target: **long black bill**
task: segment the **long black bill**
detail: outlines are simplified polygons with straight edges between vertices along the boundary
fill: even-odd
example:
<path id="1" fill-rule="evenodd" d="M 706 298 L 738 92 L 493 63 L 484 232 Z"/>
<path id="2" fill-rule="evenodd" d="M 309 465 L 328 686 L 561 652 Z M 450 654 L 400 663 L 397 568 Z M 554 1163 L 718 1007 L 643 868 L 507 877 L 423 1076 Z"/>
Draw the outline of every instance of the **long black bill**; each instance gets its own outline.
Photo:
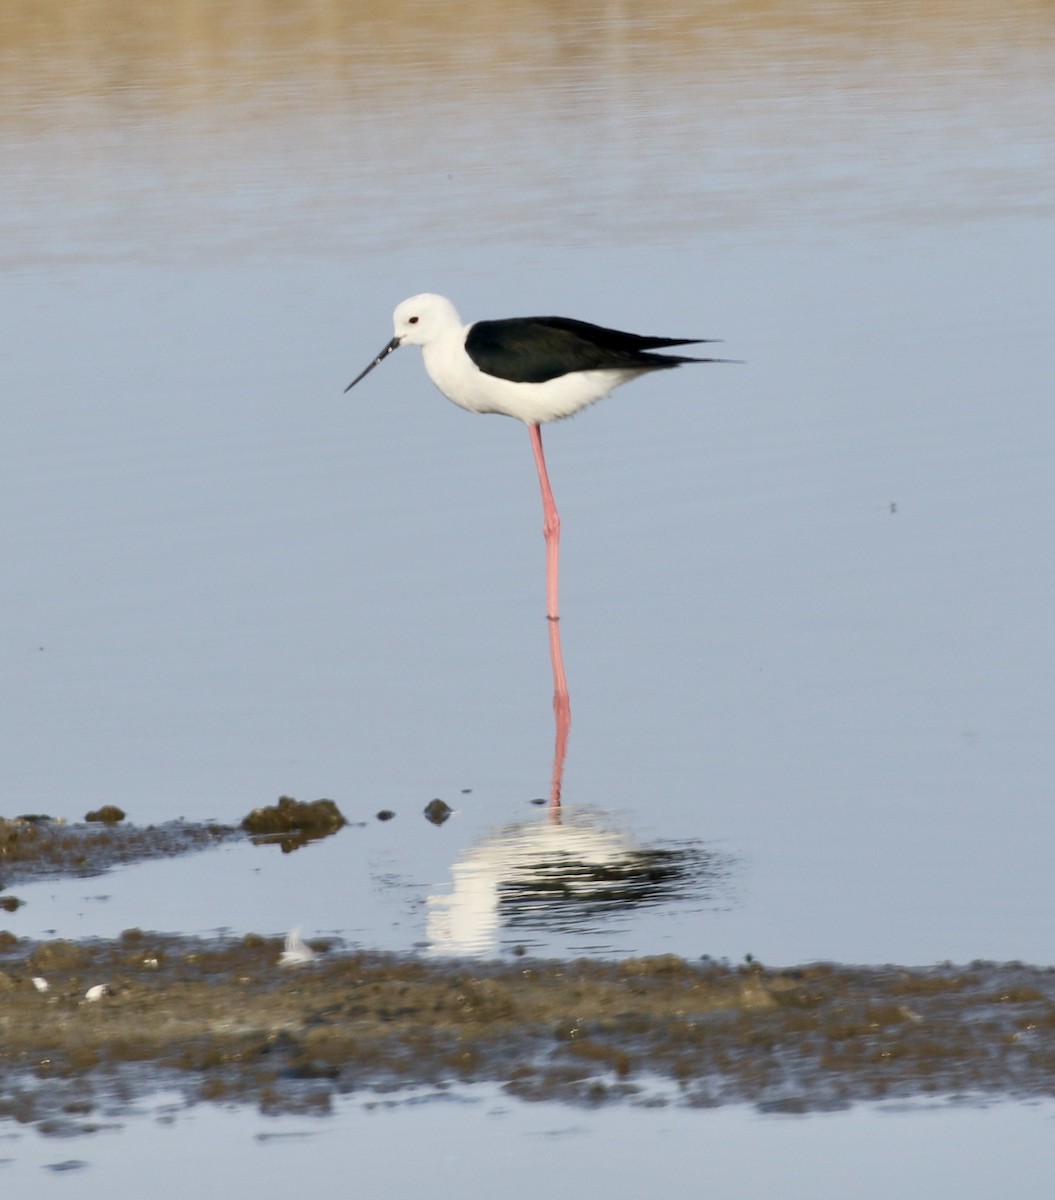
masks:
<path id="1" fill-rule="evenodd" d="M 385 359 L 388 355 L 398 348 L 401 344 L 401 339 L 397 337 L 393 338 L 376 358 L 344 389 L 345 393 L 350 390 Z"/>

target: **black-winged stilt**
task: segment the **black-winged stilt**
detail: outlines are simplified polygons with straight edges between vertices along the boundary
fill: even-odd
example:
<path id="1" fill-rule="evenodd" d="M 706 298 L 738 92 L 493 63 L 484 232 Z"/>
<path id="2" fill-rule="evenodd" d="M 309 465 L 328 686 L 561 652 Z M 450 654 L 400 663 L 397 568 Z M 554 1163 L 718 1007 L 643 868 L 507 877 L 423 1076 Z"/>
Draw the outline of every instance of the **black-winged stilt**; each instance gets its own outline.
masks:
<path id="1" fill-rule="evenodd" d="M 394 335 L 378 356 L 347 386 L 346 393 L 402 344 L 421 345 L 427 374 L 442 393 L 455 404 L 472 412 L 504 414 L 527 423 L 542 493 L 547 561 L 547 605 L 557 721 L 557 746 L 551 795 L 553 806 L 559 805 L 562 767 L 570 718 L 570 705 L 560 645 L 558 592 L 560 522 L 544 461 L 540 424 L 568 417 L 610 393 L 617 386 L 646 373 L 690 363 L 727 361 L 654 353 L 658 349 L 697 344 L 710 340 L 641 336 L 562 317 L 532 317 L 463 323 L 450 299 L 426 292 L 401 302 L 394 311 Z"/>

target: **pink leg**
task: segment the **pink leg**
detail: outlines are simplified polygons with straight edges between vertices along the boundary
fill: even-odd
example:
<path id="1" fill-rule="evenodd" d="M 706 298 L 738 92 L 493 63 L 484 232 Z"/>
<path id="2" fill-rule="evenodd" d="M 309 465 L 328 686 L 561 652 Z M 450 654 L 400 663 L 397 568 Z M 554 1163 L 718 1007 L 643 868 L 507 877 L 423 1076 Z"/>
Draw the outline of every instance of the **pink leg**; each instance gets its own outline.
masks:
<path id="1" fill-rule="evenodd" d="M 547 576 L 547 618 L 549 622 L 549 638 L 554 687 L 554 709 L 556 721 L 556 740 L 551 788 L 551 809 L 559 808 L 561 801 L 561 790 L 564 760 L 570 723 L 570 701 L 563 663 L 559 627 L 559 557 L 560 521 L 550 485 L 543 454 L 540 425 L 531 424 L 529 430 L 542 493 L 544 520 L 543 531 L 546 544 Z"/>

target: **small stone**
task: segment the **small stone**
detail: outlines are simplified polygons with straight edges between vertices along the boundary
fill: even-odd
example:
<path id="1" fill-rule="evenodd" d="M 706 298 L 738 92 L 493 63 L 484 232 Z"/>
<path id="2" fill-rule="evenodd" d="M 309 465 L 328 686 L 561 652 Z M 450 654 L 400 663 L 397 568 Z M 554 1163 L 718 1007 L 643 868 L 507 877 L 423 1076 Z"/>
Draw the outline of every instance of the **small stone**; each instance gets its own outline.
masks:
<path id="1" fill-rule="evenodd" d="M 105 805 L 98 809 L 88 812 L 85 817 L 86 822 L 114 825 L 126 819 L 126 813 L 118 807 L 113 805 Z"/>
<path id="2" fill-rule="evenodd" d="M 441 799 L 437 798 L 431 801 L 424 809 L 424 814 L 427 820 L 437 826 L 442 825 L 451 815 L 454 810 Z"/>

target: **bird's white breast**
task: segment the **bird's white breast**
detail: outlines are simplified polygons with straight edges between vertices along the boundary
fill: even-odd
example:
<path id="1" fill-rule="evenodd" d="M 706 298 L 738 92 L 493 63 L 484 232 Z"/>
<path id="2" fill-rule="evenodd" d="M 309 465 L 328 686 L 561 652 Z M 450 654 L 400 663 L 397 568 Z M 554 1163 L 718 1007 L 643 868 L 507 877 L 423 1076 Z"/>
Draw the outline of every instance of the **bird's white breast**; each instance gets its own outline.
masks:
<path id="1" fill-rule="evenodd" d="M 464 350 L 464 330 L 455 338 L 444 338 L 423 347 L 423 356 L 427 372 L 438 389 L 452 402 L 469 411 L 507 415 L 531 424 L 543 423 L 567 417 L 608 394 L 613 388 L 637 375 L 638 371 L 599 370 L 575 372 L 541 383 L 520 383 L 502 379 L 482 372 Z"/>

